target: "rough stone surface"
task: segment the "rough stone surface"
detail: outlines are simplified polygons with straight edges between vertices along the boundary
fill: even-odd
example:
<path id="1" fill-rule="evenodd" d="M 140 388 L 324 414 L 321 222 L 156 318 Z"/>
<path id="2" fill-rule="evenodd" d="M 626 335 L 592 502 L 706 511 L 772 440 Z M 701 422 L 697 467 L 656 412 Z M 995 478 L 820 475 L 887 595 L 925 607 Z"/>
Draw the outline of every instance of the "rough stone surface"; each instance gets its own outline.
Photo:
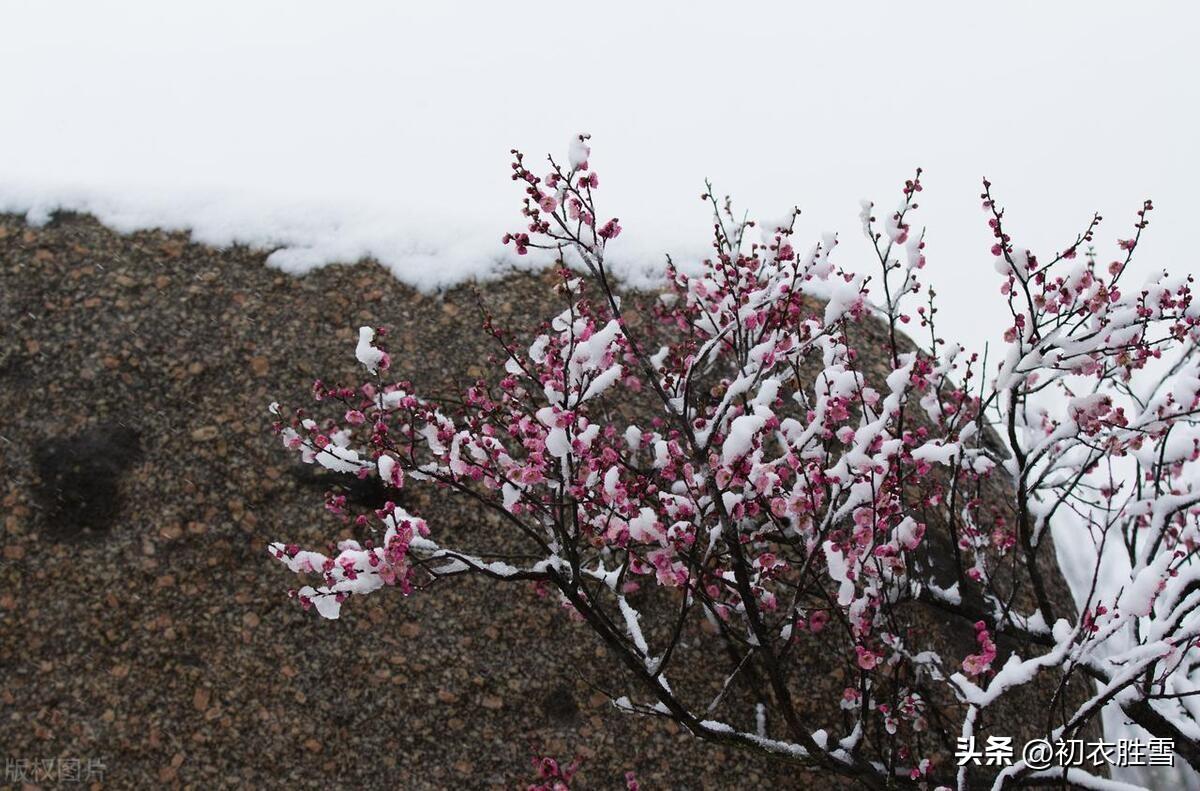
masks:
<path id="1" fill-rule="evenodd" d="M 86 217 L 62 216 L 40 230 L 0 214 L 0 496 L 4 551 L 0 566 L 0 743 L 6 758 L 100 759 L 106 764 L 106 787 L 327 787 L 333 781 L 370 788 L 510 787 L 527 777 L 531 748 L 585 759 L 584 787 L 614 788 L 627 768 L 638 771 L 646 788 L 713 788 L 829 784 L 795 769 L 698 742 L 668 723 L 620 716 L 584 676 L 612 689 L 620 682 L 596 637 L 525 588 L 500 596 L 489 582 L 465 580 L 410 598 L 387 592 L 349 603 L 334 623 L 303 612 L 284 593 L 297 580 L 265 554 L 268 541 L 283 539 L 318 546 L 348 531 L 319 507 L 330 479 L 285 453 L 270 432 L 269 401 L 305 404 L 313 377 L 351 382 L 359 375 L 352 351 L 358 325 L 388 323 L 396 374 L 440 389 L 479 375 L 490 350 L 478 334 L 474 292 L 465 287 L 437 296 L 415 294 L 374 263 L 330 267 L 300 279 L 264 267 L 264 255 L 239 248 L 220 251 L 190 243 L 186 235 L 155 232 L 118 236 Z M 519 331 L 556 310 L 536 277 L 522 274 L 488 287 L 486 300 Z M 498 528 L 462 503 L 413 487 L 403 504 L 467 540 Z M 842 671 L 813 650 L 804 680 L 813 698 L 838 694 Z M 383 493 L 368 483 L 347 492 L 361 506 L 378 505 Z"/>
<path id="2" fill-rule="evenodd" d="M 5 758 L 102 759 L 107 787 L 328 787 L 332 781 L 369 788 L 512 787 L 529 776 L 530 747 L 585 759 L 584 787 L 615 788 L 626 769 L 637 769 L 647 788 L 718 788 L 795 778 L 796 772 L 703 744 L 663 723 L 620 715 L 582 679 L 581 669 L 610 665 L 595 637 L 524 589 L 500 598 L 489 583 L 462 579 L 432 595 L 378 595 L 351 603 L 336 623 L 302 612 L 284 593 L 298 581 L 266 554 L 266 542 L 283 538 L 320 547 L 343 528 L 319 506 L 330 480 L 283 450 L 270 432 L 269 401 L 306 404 L 313 377 L 350 380 L 360 375 L 352 351 L 359 324 L 388 323 L 400 374 L 439 388 L 478 375 L 490 349 L 478 339 L 475 295 L 465 287 L 441 296 L 417 295 L 374 264 L 332 267 L 299 279 L 268 269 L 262 254 L 192 245 L 186 235 L 151 232 L 120 237 L 85 217 L 64 216 L 40 230 L 0 215 L 0 496 L 4 551 L 0 566 L 0 746 Z M 543 284 L 523 275 L 488 291 L 489 303 L 529 328 L 552 307 L 537 303 Z M 408 504 L 435 523 L 485 529 L 471 509 L 414 490 Z M 367 485 L 350 493 L 359 504 L 376 503 L 380 493 Z"/>

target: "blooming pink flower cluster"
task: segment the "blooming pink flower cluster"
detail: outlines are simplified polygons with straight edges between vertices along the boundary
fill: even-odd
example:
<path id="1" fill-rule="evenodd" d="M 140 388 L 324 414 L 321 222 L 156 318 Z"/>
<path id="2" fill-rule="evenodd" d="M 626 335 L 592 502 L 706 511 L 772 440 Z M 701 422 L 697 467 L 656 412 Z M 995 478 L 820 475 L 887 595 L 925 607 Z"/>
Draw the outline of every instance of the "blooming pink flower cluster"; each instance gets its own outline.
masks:
<path id="1" fill-rule="evenodd" d="M 989 670 L 997 655 L 996 647 L 992 641 L 985 622 L 980 621 L 975 623 L 976 636 L 980 649 L 979 653 L 970 655 L 963 660 L 962 665 L 965 672 L 972 677 L 978 676 Z"/>
<path id="2" fill-rule="evenodd" d="M 366 594 L 384 586 L 398 585 L 405 594 L 411 592 L 412 568 L 409 563 L 409 554 L 413 541 L 428 536 L 429 532 L 424 520 L 412 517 L 389 501 L 385 507 L 375 512 L 375 517 L 386 527 L 381 547 L 376 545 L 372 539 L 366 539 L 363 544 L 352 540 L 340 541 L 335 548 L 339 552 L 334 558 L 318 552 L 302 550 L 297 546 L 273 544 L 270 553 L 295 572 L 321 575 L 325 584 L 318 589 L 308 586 L 288 592 L 290 596 L 298 599 L 305 609 L 315 606 L 322 616 L 336 618 L 342 604 L 351 593 Z M 367 517 L 360 515 L 356 521 L 361 526 L 367 526 Z"/>
<path id="3" fill-rule="evenodd" d="M 565 766 L 555 758 L 547 756 L 534 756 L 532 760 L 536 781 L 526 786 L 526 791 L 570 791 L 571 784 L 578 773 L 581 762 L 577 759 Z M 627 771 L 624 777 L 626 791 L 640 791 L 640 783 L 633 771 Z"/>
<path id="4" fill-rule="evenodd" d="M 466 574 L 531 583 L 596 633 L 635 682 L 633 694 L 613 701 L 619 710 L 671 717 L 699 737 L 829 769 L 872 782 L 924 782 L 947 766 L 929 730 L 961 713 L 961 735 L 973 736 L 979 711 L 1066 667 L 1113 693 L 1084 704 L 1057 724 L 1056 738 L 1085 726 L 1109 699 L 1150 732 L 1173 737 L 1196 732 L 1192 667 L 1200 667 L 1200 564 L 1193 563 L 1200 510 L 1197 462 L 1200 457 L 1200 313 L 1192 299 L 1192 278 L 1162 275 L 1133 290 L 1122 283 L 1151 206 L 1145 203 L 1123 259 L 1101 271 L 1090 246 L 1099 217 L 1064 252 L 1045 262 L 1012 243 L 986 181 L 982 202 L 996 240 L 992 252 L 1012 318 L 1001 359 L 984 359 L 937 337 L 933 296 L 917 279 L 925 266 L 924 233 L 914 226 L 921 173 L 905 184 L 898 207 L 877 221 L 873 204 L 863 203 L 862 224 L 881 271 L 871 277 L 836 266 L 832 234 L 801 253 L 792 239 L 794 219 L 758 226 L 706 191 L 714 216 L 714 247 L 708 260 L 666 266 L 666 288 L 650 310 L 628 310 L 606 262 L 606 248 L 622 231 L 616 218 L 599 222 L 595 199 L 599 184 L 586 134 L 572 139 L 566 162 L 535 172 L 516 151 L 511 176 L 524 187 L 523 228 L 504 237 L 520 256 L 539 249 L 555 256 L 563 308 L 536 336 L 519 343 L 485 318 L 501 362 L 455 400 L 428 399 L 390 373 L 411 367 L 387 354 L 385 332 L 362 327 L 355 355 L 374 378 L 357 386 L 313 386 L 327 418 L 273 408 L 284 445 L 334 472 L 379 478 L 389 490 L 417 482 L 469 497 L 526 545 L 522 556 L 443 546 L 425 522 L 394 505 L 355 517 L 337 494 L 326 507 L 373 538 L 341 543 L 332 556 L 275 543 L 271 553 L 294 571 L 319 575 L 322 583 L 294 594 L 332 619 L 349 596 L 396 584 L 407 593 L 440 578 Z M 1073 531 L 1097 558 L 1089 602 L 1079 609 L 1051 593 L 1054 554 L 1044 536 L 1050 523 Z M 671 686 L 699 626 L 716 636 L 704 664 L 729 659 L 717 698 L 699 703 Z M 825 714 L 804 696 L 803 657 L 812 655 L 838 664 L 849 684 Z M 944 658 L 928 641 L 930 617 L 973 624 L 979 649 Z M 1032 655 L 1001 654 L 992 636 L 1004 632 Z M 750 704 L 727 692 L 737 678 L 754 679 Z M 542 776 L 549 788 L 571 780 L 557 763 Z M 906 323 L 930 335 L 924 349 L 899 332 Z M 1125 569 L 1102 578 L 1100 559 Z"/>
<path id="5" fill-rule="evenodd" d="M 577 760 L 564 767 L 557 759 L 546 756 L 540 757 L 534 756 L 533 761 L 537 782 L 527 785 L 527 791 L 569 791 L 571 783 L 579 768 L 579 761 Z"/>

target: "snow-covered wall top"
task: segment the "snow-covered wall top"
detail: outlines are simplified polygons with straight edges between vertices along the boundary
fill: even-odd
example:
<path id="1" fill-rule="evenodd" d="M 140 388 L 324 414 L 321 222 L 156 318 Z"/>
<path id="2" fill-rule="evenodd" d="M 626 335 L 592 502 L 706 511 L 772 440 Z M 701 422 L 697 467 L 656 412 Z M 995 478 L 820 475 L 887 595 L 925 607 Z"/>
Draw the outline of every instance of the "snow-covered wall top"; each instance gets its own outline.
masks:
<path id="1" fill-rule="evenodd" d="M 992 337 L 1004 313 L 1001 301 L 977 298 L 996 284 L 978 197 L 980 176 L 991 177 L 1025 245 L 1058 250 L 1099 209 L 1114 239 L 1148 195 L 1158 207 L 1142 259 L 1179 271 L 1196 271 L 1186 235 L 1199 208 L 1200 159 L 1193 154 L 1200 59 L 1190 39 L 1200 15 L 1192 4 L 1024 3 L 995 8 L 955 3 L 904 5 L 753 3 L 458 4 L 180 3 L 11 3 L 3 12 L 4 123 L 0 125 L 0 208 L 40 218 L 59 207 L 91 211 L 116 228 L 190 227 L 201 241 L 282 247 L 271 262 L 291 272 L 372 255 L 416 287 L 434 288 L 493 271 L 506 254 L 499 237 L 517 224 L 520 192 L 508 179 L 509 148 L 563 155 L 568 135 L 584 129 L 593 135 L 593 165 L 605 182 L 604 203 L 626 230 L 612 254 L 636 282 L 659 267 L 667 250 L 684 259 L 705 249 L 709 215 L 698 199 L 705 176 L 757 216 L 776 217 L 800 205 L 802 237 L 837 230 L 844 266 L 868 255 L 857 230 L 859 198 L 890 206 L 917 165 L 925 168 L 924 216 L 932 281 L 943 295 L 943 331 L 977 346 Z"/>

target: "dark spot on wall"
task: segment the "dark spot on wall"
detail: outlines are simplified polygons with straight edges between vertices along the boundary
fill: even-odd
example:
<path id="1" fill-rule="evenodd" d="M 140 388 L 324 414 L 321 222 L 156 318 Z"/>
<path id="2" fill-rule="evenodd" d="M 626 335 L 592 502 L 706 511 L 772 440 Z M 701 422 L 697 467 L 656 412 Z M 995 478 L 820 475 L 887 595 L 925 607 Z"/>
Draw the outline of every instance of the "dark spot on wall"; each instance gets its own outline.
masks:
<path id="1" fill-rule="evenodd" d="M 52 438 L 44 442 L 34 453 L 33 462 L 37 477 L 34 493 L 42 511 L 45 528 L 51 534 L 61 538 L 76 537 L 89 532 L 96 533 L 108 530 L 121 512 L 122 501 L 121 480 L 141 460 L 140 432 L 126 425 L 116 424 L 102 424 L 90 427 L 72 436 Z"/>
<path id="2" fill-rule="evenodd" d="M 555 726 L 570 726 L 576 724 L 579 718 L 579 708 L 571 689 L 561 684 L 549 691 L 542 699 L 542 710 L 548 721 Z"/>

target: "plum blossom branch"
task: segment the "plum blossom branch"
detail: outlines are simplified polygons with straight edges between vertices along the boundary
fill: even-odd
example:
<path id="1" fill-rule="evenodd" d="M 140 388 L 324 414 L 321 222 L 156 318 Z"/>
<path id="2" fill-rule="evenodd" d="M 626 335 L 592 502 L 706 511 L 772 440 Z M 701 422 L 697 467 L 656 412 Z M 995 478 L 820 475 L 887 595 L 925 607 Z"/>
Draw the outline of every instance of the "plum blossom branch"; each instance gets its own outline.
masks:
<path id="1" fill-rule="evenodd" d="M 1124 282 L 1153 204 L 1142 205 L 1133 233 L 1106 270 L 1079 249 L 1094 242 L 1100 217 L 1047 262 L 1014 243 L 986 180 L 981 198 L 996 243 L 991 252 L 1011 319 L 998 365 L 938 337 L 933 290 L 921 305 L 925 234 L 914 226 L 921 171 L 904 185 L 897 209 L 881 217 L 865 202 L 861 219 L 880 273 L 847 272 L 830 259 L 839 240 L 828 234 L 803 254 L 793 245 L 794 217 L 759 225 L 705 188 L 714 217 L 711 255 L 684 268 L 667 260 L 665 290 L 648 309 L 628 309 L 605 261 L 622 225 L 600 212 L 589 136 L 577 135 L 563 160 L 535 170 L 514 150 L 511 177 L 523 188 L 522 227 L 502 239 L 520 256 L 539 249 L 554 254 L 564 308 L 532 338 L 517 344 L 485 313 L 484 330 L 502 349 L 498 365 L 454 399 L 419 396 L 411 382 L 391 380 L 409 362 L 391 357 L 382 329 L 362 327 L 355 354 L 374 379 L 355 386 L 315 384 L 314 395 L 326 418 L 272 406 L 283 445 L 335 473 L 378 478 L 390 492 L 418 482 L 467 498 L 511 535 L 488 552 L 442 545 L 425 521 L 394 504 L 356 515 L 334 495 L 325 507 L 365 536 L 322 553 L 276 542 L 270 553 L 295 572 L 319 577 L 292 595 L 332 619 L 349 598 L 394 585 L 407 594 L 461 574 L 529 583 L 602 639 L 633 685 L 617 709 L 670 718 L 700 738 L 843 774 L 872 787 L 986 781 L 1002 788 L 1043 778 L 1025 765 L 1006 770 L 949 766 L 944 744 L 992 728 L 990 713 L 1017 696 L 1045 695 L 1049 736 L 1078 732 L 1111 705 L 1153 734 L 1175 738 L 1182 758 L 1200 768 L 1200 565 L 1195 562 L 1200 505 L 1200 317 L 1189 277 L 1158 276 L 1135 288 Z M 1091 591 L 1079 608 L 1064 599 L 1046 529 L 1053 523 L 1098 546 Z M 832 698 L 803 669 L 818 658 L 846 684 Z M 969 636 L 951 647 L 931 639 L 930 624 L 958 623 Z M 903 333 L 907 324 L 929 331 L 929 348 L 920 348 Z M 705 696 L 691 686 L 697 667 L 715 674 Z M 1075 772 L 1072 783 L 1101 782 Z M 1105 572 L 1116 554 L 1125 566 Z"/>

